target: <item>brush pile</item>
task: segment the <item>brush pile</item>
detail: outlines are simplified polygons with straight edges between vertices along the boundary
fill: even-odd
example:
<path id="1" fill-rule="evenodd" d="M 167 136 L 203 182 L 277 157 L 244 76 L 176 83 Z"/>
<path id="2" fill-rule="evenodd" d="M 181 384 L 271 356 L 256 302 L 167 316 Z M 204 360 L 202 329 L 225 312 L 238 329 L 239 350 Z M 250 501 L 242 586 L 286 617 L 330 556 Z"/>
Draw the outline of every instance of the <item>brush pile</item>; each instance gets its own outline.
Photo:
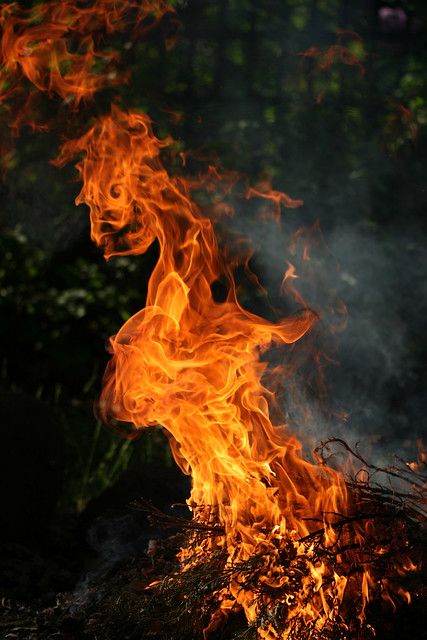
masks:
<path id="1" fill-rule="evenodd" d="M 261 552 L 242 563 L 231 565 L 220 543 L 213 552 L 201 558 L 197 551 L 203 543 L 222 539 L 223 530 L 211 514 L 211 524 L 204 524 L 196 515 L 191 519 L 164 513 L 144 500 L 137 501 L 131 508 L 145 511 L 156 528 L 171 532 L 170 537 L 150 540 L 145 555 L 125 559 L 102 575 L 98 574 L 73 593 L 57 594 L 55 605 L 47 607 L 37 602 L 23 604 L 6 599 L 2 601 L 2 638 L 33 640 L 70 639 L 138 640 L 151 638 L 161 640 L 192 640 L 199 638 L 218 640 L 258 640 L 265 629 L 281 638 L 293 640 L 393 640 L 399 637 L 403 625 L 407 634 L 419 635 L 427 591 L 422 567 L 426 519 L 424 488 L 425 484 L 425 460 L 411 466 L 399 461 L 393 468 L 384 469 L 371 465 L 341 440 L 334 439 L 322 444 L 317 453 L 326 461 L 338 448 L 351 454 L 360 467 L 347 484 L 357 508 L 352 517 L 328 514 L 338 532 L 337 543 L 331 547 L 326 543 L 323 523 L 301 542 L 307 552 L 295 554 L 295 543 L 284 540 L 277 551 L 280 564 L 288 579 L 275 589 L 264 582 L 263 576 L 270 559 Z M 357 574 L 368 569 L 371 577 L 370 598 L 364 623 L 352 616 L 346 598 L 333 616 L 335 602 L 329 602 L 331 613 L 329 623 L 321 628 L 306 624 L 296 615 L 289 621 L 292 601 L 303 593 L 307 605 L 321 597 L 315 589 L 307 589 L 307 572 L 314 563 L 323 563 L 329 572 L 346 575 L 348 585 Z M 259 614 L 252 624 L 248 623 L 242 610 L 235 606 L 218 613 L 218 595 L 237 580 L 241 589 L 252 593 Z M 370 537 L 365 535 L 362 546 L 354 537 L 358 522 L 369 522 Z M 397 597 L 387 601 L 377 586 L 387 579 Z M 402 558 L 411 558 L 412 567 L 405 566 L 405 575 L 398 575 L 394 569 L 402 563 Z M 178 562 L 177 555 L 182 548 L 194 550 L 194 556 L 187 552 L 187 563 Z"/>

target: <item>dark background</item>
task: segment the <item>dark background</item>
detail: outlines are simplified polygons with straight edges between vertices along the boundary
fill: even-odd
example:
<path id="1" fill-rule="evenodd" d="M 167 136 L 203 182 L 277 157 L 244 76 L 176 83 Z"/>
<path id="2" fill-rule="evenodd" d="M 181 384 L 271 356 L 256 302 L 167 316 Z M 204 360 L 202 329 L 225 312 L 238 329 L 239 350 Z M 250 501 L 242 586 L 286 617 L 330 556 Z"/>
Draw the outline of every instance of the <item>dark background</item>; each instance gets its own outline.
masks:
<path id="1" fill-rule="evenodd" d="M 145 109 L 154 119 L 157 135 L 172 134 L 178 149 L 215 153 L 224 167 L 245 173 L 254 182 L 268 174 L 274 187 L 305 201 L 304 208 L 286 211 L 281 231 L 272 222 L 262 226 L 248 211 L 222 225 L 222 234 L 242 232 L 251 238 L 255 251 L 251 265 L 270 292 L 272 304 L 280 307 L 279 290 L 287 256 L 285 247 L 293 230 L 320 220 L 326 248 L 315 265 L 315 281 L 304 291 L 311 306 L 321 311 L 332 294 L 346 303 L 349 313 L 347 330 L 338 336 L 333 357 L 341 363 L 326 370 L 332 414 L 326 415 L 316 396 L 301 384 L 298 399 L 310 407 L 310 420 L 304 424 L 291 398 L 283 397 L 289 421 L 313 443 L 331 434 L 360 444 L 375 461 L 390 461 L 392 455 L 415 456 L 417 439 L 425 433 L 425 282 L 427 106 L 427 3 L 335 0 L 188 0 L 175 3 L 181 24 L 175 47 L 168 49 L 163 45 L 167 24 L 140 42 L 127 44 L 125 35 L 116 38 L 124 67 L 133 71 L 131 82 L 118 91 L 122 106 Z M 122 472 L 156 465 L 167 474 L 173 462 L 160 429 L 145 433 L 139 441 L 129 442 L 108 431 L 94 417 L 93 408 L 107 360 L 106 341 L 144 302 L 147 278 L 155 259 L 155 248 L 145 257 L 117 257 L 106 263 L 90 241 L 87 208 L 72 203 L 80 188 L 72 167 L 60 170 L 48 164 L 57 154 L 58 137 L 24 129 L 3 161 L 0 273 L 1 413 L 5 531 L 22 536 L 31 520 L 36 530 L 52 520 L 74 519 L 91 500 L 119 481 Z M 339 43 L 360 62 L 348 65 L 338 55 L 327 68 L 321 68 L 325 50 Z M 111 96 L 106 91 L 86 117 L 106 110 Z M 319 50 L 315 58 L 301 55 L 312 46 Z M 348 412 L 347 422 L 330 417 L 334 413 Z M 258 306 L 246 291 L 247 305 Z"/>

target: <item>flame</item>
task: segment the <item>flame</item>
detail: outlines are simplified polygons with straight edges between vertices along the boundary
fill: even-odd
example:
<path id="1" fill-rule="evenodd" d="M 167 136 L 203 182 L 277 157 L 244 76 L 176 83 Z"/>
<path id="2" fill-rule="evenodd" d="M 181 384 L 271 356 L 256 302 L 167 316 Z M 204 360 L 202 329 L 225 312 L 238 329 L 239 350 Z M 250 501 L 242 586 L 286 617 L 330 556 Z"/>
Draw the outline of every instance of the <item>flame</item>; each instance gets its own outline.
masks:
<path id="1" fill-rule="evenodd" d="M 324 48 L 313 46 L 298 54 L 305 60 L 311 61 L 311 75 L 327 72 L 337 63 L 358 68 L 361 77 L 365 76 L 366 70 L 363 63 L 364 53 L 364 42 L 362 37 L 357 33 L 353 31 L 338 29 L 336 33 L 337 38 L 336 43 Z M 316 104 L 320 105 L 324 99 L 326 91 L 323 88 L 316 96 Z"/>
<path id="2" fill-rule="evenodd" d="M 345 65 L 358 67 L 361 75 L 365 75 L 365 69 L 362 63 L 363 45 L 363 39 L 357 32 L 341 29 L 336 30 L 337 42 L 325 48 L 321 48 L 313 46 L 299 54 L 301 57 L 314 59 L 319 70 L 324 71 L 329 70 L 334 63 L 338 61 Z M 352 46 L 357 48 L 353 51 Z"/>
<path id="3" fill-rule="evenodd" d="M 160 155 L 172 141 L 155 138 L 147 115 L 113 109 L 110 115 L 100 118 L 82 138 L 64 143 L 58 163 L 65 163 L 77 154 L 84 153 L 77 166 L 84 183 L 76 202 L 89 205 L 93 240 L 104 249 L 105 256 L 144 253 L 156 238 L 159 245 L 159 259 L 149 281 L 146 307 L 131 318 L 111 340 L 112 359 L 106 373 L 101 402 L 103 417 L 131 423 L 138 429 L 159 423 L 168 431 L 175 460 L 193 478 L 190 500 L 196 519 L 207 521 L 213 513 L 225 532 L 221 541 L 205 541 L 198 551 L 199 557 L 220 543 L 227 551 L 227 564 L 235 566 L 261 551 L 266 559 L 264 582 L 276 588 L 289 578 L 277 560 L 278 548 L 285 537 L 295 542 L 297 553 L 307 550 L 299 541 L 325 520 L 325 513 L 344 512 L 348 495 L 342 477 L 330 468 L 310 463 L 303 458 L 301 445 L 283 424 L 272 424 L 269 407 L 272 394 L 261 382 L 267 366 L 259 357 L 273 344 L 290 345 L 303 337 L 316 322 L 316 315 L 308 309 L 274 324 L 247 311 L 239 303 L 231 266 L 221 257 L 212 223 L 191 199 L 191 186 L 182 178 L 168 175 Z M 259 614 L 250 591 L 241 590 L 237 574 L 230 580 L 229 591 L 218 595 L 221 611 L 240 605 L 251 622 Z M 326 620 L 331 614 L 323 585 L 325 566 L 311 564 L 306 587 L 319 593 L 319 609 Z M 215 301 L 211 287 L 219 278 L 228 281 L 228 298 L 223 302 Z M 334 575 L 330 589 L 341 599 L 345 588 L 343 576 Z M 319 612 L 309 605 L 306 612 L 307 619 L 319 619 Z M 332 525 L 325 525 L 327 537 L 332 544 L 336 537 Z M 183 548 L 180 560 L 185 561 L 188 553 Z M 297 600 L 290 608 L 302 608 Z"/>
<path id="4" fill-rule="evenodd" d="M 294 199 L 282 191 L 272 190 L 270 179 L 268 177 L 264 177 L 261 181 L 260 179 L 255 187 L 247 187 L 246 196 L 248 199 L 256 197 L 267 200 L 269 206 L 261 212 L 260 219 L 266 219 L 271 218 L 278 222 L 280 221 L 281 217 L 282 207 L 291 208 L 297 208 L 303 205 L 303 201 L 299 199 Z"/>
<path id="5" fill-rule="evenodd" d="M 0 102 L 9 99 L 15 88 L 13 83 L 24 77 L 38 90 L 73 101 L 77 107 L 81 100 L 93 97 L 94 93 L 106 85 L 115 85 L 126 81 L 126 75 L 119 77 L 110 65 L 119 58 L 113 50 L 98 51 L 95 45 L 95 35 L 97 31 L 109 33 L 123 31 L 131 14 L 134 23 L 139 24 L 147 17 L 154 14 L 158 19 L 172 8 L 163 0 L 153 0 L 141 3 L 134 0 L 97 0 L 86 7 L 80 6 L 72 0 L 61 0 L 61 2 L 40 3 L 29 9 L 23 9 L 16 3 L 5 4 L 0 10 L 0 25 L 2 29 L 1 48 L 1 58 L 3 65 L 0 75 Z M 75 38 L 76 51 L 72 51 L 73 38 Z"/>
<path id="6" fill-rule="evenodd" d="M 27 126 L 34 132 L 51 130 L 61 122 L 60 114 L 55 118 L 43 116 L 41 97 L 45 96 L 62 100 L 62 105 L 77 111 L 81 104 L 90 100 L 97 91 L 106 87 L 115 87 L 126 82 L 129 77 L 128 71 L 118 69 L 120 57 L 105 41 L 116 32 L 126 33 L 128 44 L 158 24 L 165 14 L 174 14 L 173 8 L 164 0 L 95 0 L 90 3 L 77 3 L 72 0 L 62 0 L 37 4 L 29 9 L 16 2 L 2 4 L 0 8 L 0 124 L 2 137 L 0 171 L 5 172 L 13 162 L 13 147 L 12 138 L 18 135 L 23 126 Z M 168 40 L 170 44 L 174 36 L 172 30 Z"/>

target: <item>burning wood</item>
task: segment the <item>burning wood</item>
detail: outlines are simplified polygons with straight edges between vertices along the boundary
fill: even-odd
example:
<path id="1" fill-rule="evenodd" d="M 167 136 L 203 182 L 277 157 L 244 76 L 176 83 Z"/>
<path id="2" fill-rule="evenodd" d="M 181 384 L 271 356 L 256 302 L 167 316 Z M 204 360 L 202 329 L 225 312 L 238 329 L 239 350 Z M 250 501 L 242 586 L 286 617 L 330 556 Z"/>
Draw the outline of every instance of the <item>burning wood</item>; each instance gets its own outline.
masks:
<path id="1" fill-rule="evenodd" d="M 242 613 L 253 635 L 264 640 L 373 637 L 374 632 L 366 615 L 372 600 L 395 604 L 412 598 L 403 583 L 420 567 L 415 547 L 423 511 L 418 508 L 418 495 L 391 492 L 357 478 L 349 484 L 341 469 L 335 469 L 320 455 L 312 462 L 304 457 L 301 444 L 286 424 L 271 419 L 274 395 L 264 376 L 275 377 L 261 357 L 272 345 L 285 348 L 302 339 L 317 321 L 317 314 L 305 306 L 301 312 L 273 323 L 246 310 L 239 301 L 234 272 L 237 262 L 221 253 L 211 219 L 196 202 L 194 192 L 206 185 L 206 177 L 188 179 L 170 174 L 165 159 L 173 141 L 157 139 L 147 115 L 114 107 L 108 115 L 99 116 L 85 134 L 62 145 L 57 163 L 61 166 L 75 158 L 84 185 L 76 201 L 89 206 L 92 238 L 104 251 L 106 257 L 143 253 L 157 240 L 160 255 L 150 279 L 145 307 L 126 322 L 110 342 L 112 358 L 106 372 L 99 407 L 103 419 L 131 425 L 134 431 L 160 423 L 168 433 L 175 461 L 193 479 L 188 505 L 194 515 L 178 555 L 180 567 L 151 589 L 160 590 L 172 604 L 183 599 L 185 612 L 190 611 L 197 633 L 208 639 L 233 615 Z M 106 82 L 106 75 L 95 73 L 91 31 L 117 28 L 122 16 L 113 12 L 128 5 L 98 0 L 90 10 L 78 9 L 75 3 L 49 3 L 39 8 L 40 21 L 35 29 L 32 15 L 19 20 L 3 11 L 3 55 L 8 73 L 18 70 L 39 90 L 79 101 L 94 94 Z M 84 54 L 69 54 L 67 43 L 76 30 L 86 38 Z M 278 202 L 297 202 L 282 194 L 263 190 L 262 195 L 276 210 Z M 227 283 L 226 300 L 218 302 L 211 291 L 218 280 Z M 52 62 L 59 56 L 72 69 L 63 73 Z M 210 183 L 222 188 L 219 172 L 209 172 Z M 421 480 L 413 470 L 409 480 L 418 492 Z M 166 10 L 164 3 L 147 4 L 143 7 Z M 14 37 L 16 25 L 20 34 L 11 47 L 6 46 Z"/>
<path id="2" fill-rule="evenodd" d="M 410 587 L 419 590 L 417 574 L 423 553 L 423 528 L 426 514 L 423 490 L 425 483 L 425 469 L 412 470 L 404 463 L 389 469 L 382 469 L 370 464 L 341 440 L 333 439 L 318 448 L 323 457 L 334 447 L 343 448 L 362 466 L 354 477 L 348 479 L 347 486 L 355 508 L 352 514 L 328 514 L 329 524 L 336 532 L 335 543 L 328 542 L 325 532 L 325 521 L 318 522 L 316 529 L 299 540 L 298 550 L 289 538 L 277 543 L 276 568 L 280 566 L 287 579 L 273 585 L 265 580 L 266 572 L 272 568 L 271 550 L 255 553 L 243 562 L 230 562 L 222 546 L 202 559 L 198 554 L 198 548 L 207 539 L 223 537 L 224 532 L 214 515 L 211 525 L 165 515 L 143 501 L 134 505 L 149 512 L 154 524 L 186 530 L 185 546 L 192 548 L 194 554 L 177 572 L 163 580 L 151 584 L 149 588 L 161 600 L 170 616 L 204 621 L 204 638 L 212 637 L 225 623 L 229 614 L 238 614 L 239 609 L 232 606 L 227 614 L 216 610 L 218 593 L 229 590 L 230 582 L 237 581 L 240 589 L 250 593 L 258 615 L 246 637 L 270 637 L 300 639 L 325 638 L 375 638 L 375 629 L 369 621 L 383 600 L 395 610 L 400 598 L 411 602 Z M 331 614 L 319 624 L 319 617 L 307 622 L 305 610 L 327 605 Z M 353 615 L 358 601 L 362 602 L 365 595 L 364 619 Z M 401 492 L 386 486 L 391 478 L 398 479 L 402 486 Z M 304 597 L 304 607 L 293 609 L 294 601 L 300 601 L 302 593 Z M 382 484 L 373 481 L 376 474 L 382 476 Z M 335 583 L 336 591 L 328 590 Z M 313 566 L 321 569 L 313 572 Z M 357 590 L 360 583 L 363 591 Z M 314 581 L 308 582 L 309 575 Z"/>

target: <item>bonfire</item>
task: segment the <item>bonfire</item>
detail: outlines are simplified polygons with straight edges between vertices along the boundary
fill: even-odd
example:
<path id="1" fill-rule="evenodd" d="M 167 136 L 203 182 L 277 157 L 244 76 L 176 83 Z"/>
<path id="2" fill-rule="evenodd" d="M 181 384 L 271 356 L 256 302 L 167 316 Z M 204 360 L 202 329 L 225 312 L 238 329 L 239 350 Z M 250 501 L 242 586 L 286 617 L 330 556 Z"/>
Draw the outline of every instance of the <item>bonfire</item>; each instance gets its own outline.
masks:
<path id="1" fill-rule="evenodd" d="M 96 117 L 85 133 L 62 144 L 56 163 L 60 167 L 74 159 L 83 185 L 75 203 L 89 207 L 92 239 L 107 257 L 143 254 L 156 240 L 160 258 L 150 276 L 146 304 L 110 340 L 111 357 L 97 409 L 102 418 L 130 438 L 146 427 L 163 426 L 176 462 L 185 474 L 191 475 L 192 486 L 187 505 L 192 519 L 168 517 L 151 509 L 151 515 L 167 527 L 180 528 L 178 556 L 167 574 L 145 582 L 143 598 L 156 602 L 166 617 L 179 621 L 188 637 L 214 638 L 237 619 L 240 637 L 265 639 L 370 638 L 376 634 L 368 612 L 381 604 L 393 609 L 411 601 L 411 587 L 420 571 L 419 539 L 426 512 L 422 508 L 423 461 L 380 470 L 337 438 L 321 444 L 311 459 L 280 413 L 274 389 L 285 368 L 268 366 L 266 355 L 272 347 L 284 352 L 311 332 L 319 317 L 300 297 L 297 312 L 273 322 L 248 311 L 240 302 L 234 272 L 239 264 L 249 271 L 248 256 L 219 246 L 214 220 L 231 209 L 237 182 L 242 200 L 260 199 L 272 216 L 302 203 L 264 184 L 252 188 L 233 173 L 211 165 L 196 177 L 177 169 L 173 140 L 157 138 L 148 115 L 113 105 L 108 113 Z M 32 88 L 19 113 L 19 122 L 29 121 L 38 92 L 59 97 L 74 110 L 106 85 L 123 81 L 114 71 L 116 55 L 98 50 L 96 34 L 128 29 L 131 18 L 137 36 L 173 10 L 162 0 L 146 2 L 99 0 L 82 7 L 68 0 L 38 5 L 33 11 L 12 4 L 1 9 L 3 71 L 9 85 L 1 99 L 19 102 L 24 78 Z M 332 453 L 338 449 L 348 454 L 345 468 L 334 463 Z M 153 607 L 144 606 L 140 615 L 145 624 L 154 616 Z M 225 289 L 223 300 L 213 294 L 217 282 Z M 284 279 L 296 277 L 291 264 Z"/>

